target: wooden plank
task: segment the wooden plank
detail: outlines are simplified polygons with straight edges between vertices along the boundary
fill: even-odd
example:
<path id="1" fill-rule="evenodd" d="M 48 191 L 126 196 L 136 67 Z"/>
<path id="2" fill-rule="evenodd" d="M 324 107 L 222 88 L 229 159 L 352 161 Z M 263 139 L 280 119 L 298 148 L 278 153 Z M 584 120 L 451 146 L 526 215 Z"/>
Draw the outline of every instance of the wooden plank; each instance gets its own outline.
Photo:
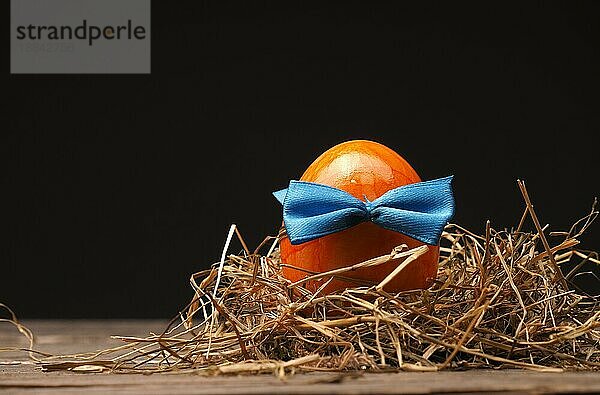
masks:
<path id="1" fill-rule="evenodd" d="M 0 392 L 5 391 L 12 393 L 97 393 L 116 392 L 126 394 L 132 393 L 181 394 L 186 393 L 215 394 L 387 394 L 399 392 L 413 394 L 436 393 L 487 393 L 491 392 L 510 393 L 532 392 L 539 393 L 600 393 L 600 374 L 594 372 L 576 373 L 542 373 L 513 370 L 485 370 L 454 372 L 344 374 L 326 373 L 297 374 L 281 380 L 271 375 L 249 376 L 218 376 L 210 377 L 194 374 L 81 374 L 66 372 L 45 373 L 32 364 L 0 365 Z M 86 320 L 82 321 L 31 321 L 26 323 L 37 335 L 38 341 L 37 348 L 44 351 L 66 353 L 96 350 L 120 344 L 108 337 L 115 334 L 140 336 L 162 329 L 165 321 L 139 321 L 117 320 L 104 321 Z M 0 327 L 0 346 L 26 345 L 18 333 L 6 324 Z M 1 360 L 28 361 L 26 354 L 0 354 Z"/>

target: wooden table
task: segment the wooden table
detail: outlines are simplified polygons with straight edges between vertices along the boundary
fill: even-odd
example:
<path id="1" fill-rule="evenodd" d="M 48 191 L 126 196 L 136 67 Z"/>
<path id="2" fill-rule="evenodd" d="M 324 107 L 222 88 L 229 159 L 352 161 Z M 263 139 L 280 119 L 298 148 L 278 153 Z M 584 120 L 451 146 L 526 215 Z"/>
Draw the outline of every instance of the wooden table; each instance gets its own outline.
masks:
<path id="1" fill-rule="evenodd" d="M 194 374 L 114 374 L 108 373 L 88 374 L 65 372 L 44 373 L 36 365 L 17 363 L 8 366 L 5 361 L 28 362 L 28 357 L 22 353 L 0 353 L 0 393 L 105 393 L 109 392 L 159 394 L 180 394 L 189 393 L 212 394 L 366 394 L 411 393 L 415 394 L 432 393 L 558 393 L 600 393 L 600 373 L 542 373 L 513 370 L 485 370 L 457 372 L 360 374 L 350 375 L 323 373 L 297 374 L 282 380 L 267 374 L 255 376 L 220 376 L 210 377 Z M 37 340 L 36 348 L 43 351 L 62 354 L 97 350 L 120 344 L 109 335 L 126 335 L 143 336 L 152 331 L 160 331 L 165 325 L 164 321 L 118 320 L 91 320 L 47 321 L 37 320 L 23 322 L 36 334 Z M 28 346 L 21 335 L 10 325 L 3 323 L 0 327 L 0 347 L 11 346 Z"/>

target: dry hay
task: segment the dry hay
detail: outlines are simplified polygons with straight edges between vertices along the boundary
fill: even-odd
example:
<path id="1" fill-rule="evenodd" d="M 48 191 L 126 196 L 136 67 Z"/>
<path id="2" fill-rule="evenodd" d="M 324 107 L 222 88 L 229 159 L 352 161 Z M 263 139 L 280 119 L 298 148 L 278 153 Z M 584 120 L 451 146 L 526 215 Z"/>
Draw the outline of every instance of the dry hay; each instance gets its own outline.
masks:
<path id="1" fill-rule="evenodd" d="M 281 276 L 277 237 L 268 238 L 253 252 L 249 251 L 235 226 L 231 228 L 222 260 L 210 269 L 193 274 L 190 280 L 194 293 L 192 301 L 169 325 L 162 334 L 140 338 L 116 336 L 125 343 L 120 347 L 89 354 L 35 357 L 46 370 L 145 372 L 188 372 L 225 373 L 311 371 L 399 370 L 430 371 L 449 369 L 512 367 L 548 371 L 600 369 L 600 299 L 577 289 L 572 282 L 586 263 L 600 264 L 597 253 L 577 249 L 578 238 L 599 213 L 594 209 L 567 232 L 549 234 L 552 240 L 560 240 L 551 246 L 538 220 L 523 182 L 518 182 L 527 207 L 516 229 L 496 231 L 487 224 L 485 235 L 477 235 L 457 225 L 448 225 L 442 237 L 438 277 L 431 289 L 390 294 L 382 290 L 385 283 L 361 285 L 328 295 L 310 291 L 303 286 L 306 280 L 292 284 Z M 390 254 L 333 272 L 307 275 L 307 279 L 322 281 L 323 287 L 334 278 L 344 278 L 344 272 L 360 267 L 379 265 L 392 259 L 402 262 L 391 276 L 398 275 L 407 263 L 425 251 L 426 246 L 409 250 L 401 245 Z M 224 256 L 235 233 L 244 250 L 236 255 Z M 534 231 L 524 231 L 528 216 L 532 221 Z M 568 274 L 563 275 L 560 266 L 575 265 Z"/>

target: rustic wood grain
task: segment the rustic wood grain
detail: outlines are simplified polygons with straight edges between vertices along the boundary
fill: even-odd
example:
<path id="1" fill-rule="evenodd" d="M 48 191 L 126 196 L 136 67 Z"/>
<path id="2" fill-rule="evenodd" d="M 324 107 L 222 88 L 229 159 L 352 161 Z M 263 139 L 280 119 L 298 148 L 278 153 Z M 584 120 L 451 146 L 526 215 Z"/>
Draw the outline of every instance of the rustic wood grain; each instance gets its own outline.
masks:
<path id="1" fill-rule="evenodd" d="M 415 394 L 436 393 L 588 393 L 600 393 L 600 374 L 592 372 L 580 373 L 541 373 L 513 370 L 486 370 L 455 372 L 343 374 L 323 373 L 297 374 L 282 380 L 270 375 L 250 376 L 221 376 L 209 377 L 193 374 L 81 374 L 65 372 L 44 373 L 36 366 L 28 363 L 28 355 L 21 353 L 2 353 L 0 359 L 0 388 L 0 392 L 13 393 L 44 393 L 53 394 L 117 392 L 125 394 L 136 393 L 159 394 L 303 394 L 380 394 L 403 393 Z M 25 323 L 37 336 L 36 349 L 53 353 L 70 353 L 96 350 L 120 344 L 108 337 L 111 335 L 145 335 L 152 331 L 159 331 L 165 326 L 165 321 L 115 320 L 66 320 L 62 321 L 30 321 Z M 4 324 L 0 326 L 0 347 L 28 345 L 11 326 Z M 14 365 L 6 365 L 7 361 L 14 361 Z"/>

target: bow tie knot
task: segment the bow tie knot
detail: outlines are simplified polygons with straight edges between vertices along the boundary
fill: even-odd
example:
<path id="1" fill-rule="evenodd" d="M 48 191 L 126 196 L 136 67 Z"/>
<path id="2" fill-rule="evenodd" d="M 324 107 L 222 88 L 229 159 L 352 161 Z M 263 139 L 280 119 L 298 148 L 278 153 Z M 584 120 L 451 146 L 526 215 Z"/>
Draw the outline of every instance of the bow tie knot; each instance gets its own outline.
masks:
<path id="1" fill-rule="evenodd" d="M 452 176 L 444 178 L 406 185 L 387 192 L 371 202 L 365 197 L 364 201 L 358 199 L 344 191 L 324 185 L 301 181 L 291 181 L 288 188 L 273 193 L 283 206 L 284 225 L 292 244 L 300 244 L 330 234 L 341 231 L 366 221 L 370 221 L 386 229 L 393 230 L 428 244 L 437 244 L 444 227 L 454 212 L 454 202 L 451 186 Z"/>
<path id="2" fill-rule="evenodd" d="M 376 214 L 374 211 L 376 208 L 372 201 L 369 200 L 365 194 L 364 198 L 364 202 L 366 217 L 370 220 L 374 219 L 373 218 Z"/>

